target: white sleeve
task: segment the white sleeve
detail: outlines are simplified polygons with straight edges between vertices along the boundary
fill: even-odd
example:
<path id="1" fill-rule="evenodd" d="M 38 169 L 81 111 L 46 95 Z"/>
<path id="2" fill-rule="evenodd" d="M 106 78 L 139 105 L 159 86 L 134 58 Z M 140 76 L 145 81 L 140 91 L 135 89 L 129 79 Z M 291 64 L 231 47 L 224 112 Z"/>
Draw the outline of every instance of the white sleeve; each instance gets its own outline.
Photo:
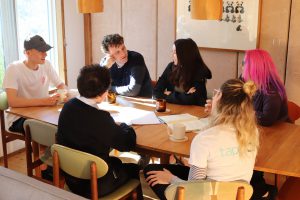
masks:
<path id="1" fill-rule="evenodd" d="M 209 155 L 209 148 L 210 144 L 206 141 L 206 137 L 201 135 L 203 133 L 198 133 L 200 134 L 196 136 L 192 142 L 191 146 L 189 162 L 190 165 L 193 165 L 199 168 L 207 168 L 207 162 Z"/>
<path id="2" fill-rule="evenodd" d="M 9 66 L 7 67 L 3 81 L 3 88 L 5 89 L 9 88 L 18 90 L 18 75 L 15 70 L 15 66 L 11 65 L 7 65 Z"/>
<path id="3" fill-rule="evenodd" d="M 47 62 L 48 68 L 48 77 L 52 85 L 56 87 L 62 83 L 63 83 L 54 69 L 52 65 L 49 61 L 47 61 L 48 63 Z"/>

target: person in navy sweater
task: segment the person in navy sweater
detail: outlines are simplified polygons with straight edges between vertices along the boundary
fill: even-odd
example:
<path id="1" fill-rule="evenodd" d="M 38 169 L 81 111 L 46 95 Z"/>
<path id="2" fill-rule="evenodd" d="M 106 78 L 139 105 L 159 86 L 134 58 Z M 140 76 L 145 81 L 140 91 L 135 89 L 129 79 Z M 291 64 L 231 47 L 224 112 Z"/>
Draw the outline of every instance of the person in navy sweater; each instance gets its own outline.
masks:
<path id="1" fill-rule="evenodd" d="M 107 55 L 101 59 L 100 64 L 102 66 L 106 66 L 110 71 L 112 82 L 110 90 L 116 93 L 122 95 L 127 96 L 152 97 L 152 90 L 151 79 L 143 57 L 140 53 L 133 51 L 128 51 L 124 43 L 124 40 L 122 36 L 118 34 L 113 34 L 105 36 L 102 42 L 102 51 Z"/>
<path id="2" fill-rule="evenodd" d="M 118 158 L 109 156 L 110 149 L 113 148 L 122 151 L 130 151 L 136 146 L 136 135 L 133 128 L 123 123 L 119 125 L 115 123 L 109 112 L 100 109 L 97 104 L 102 102 L 106 98 L 108 89 L 110 84 L 110 77 L 109 70 L 98 65 L 83 66 L 77 79 L 77 85 L 80 96 L 72 99 L 65 103 L 60 114 L 58 125 L 57 142 L 65 146 L 92 154 L 105 160 L 109 167 L 107 174 L 103 177 L 98 179 L 99 197 L 109 194 L 127 182 L 131 178 L 139 179 L 139 167 L 135 164 L 123 164 Z M 91 193 L 90 188 L 90 181 L 76 178 L 66 174 L 65 176 L 66 182 L 73 193 L 89 198 Z M 142 199 L 142 192 L 139 191 L 139 198 Z"/>

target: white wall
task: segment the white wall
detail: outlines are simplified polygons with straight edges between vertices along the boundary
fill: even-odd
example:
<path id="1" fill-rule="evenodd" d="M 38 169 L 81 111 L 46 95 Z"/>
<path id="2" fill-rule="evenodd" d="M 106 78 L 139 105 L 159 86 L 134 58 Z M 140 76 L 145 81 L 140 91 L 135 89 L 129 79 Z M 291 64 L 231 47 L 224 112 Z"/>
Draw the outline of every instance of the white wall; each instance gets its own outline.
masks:
<path id="1" fill-rule="evenodd" d="M 72 0 L 64 0 L 64 10 L 65 26 L 66 58 L 67 70 L 68 88 L 77 88 L 77 84 L 76 82 L 79 71 L 82 66 L 84 66 L 85 61 L 84 46 L 84 28 L 83 15 L 77 12 L 77 5 L 76 1 Z"/>

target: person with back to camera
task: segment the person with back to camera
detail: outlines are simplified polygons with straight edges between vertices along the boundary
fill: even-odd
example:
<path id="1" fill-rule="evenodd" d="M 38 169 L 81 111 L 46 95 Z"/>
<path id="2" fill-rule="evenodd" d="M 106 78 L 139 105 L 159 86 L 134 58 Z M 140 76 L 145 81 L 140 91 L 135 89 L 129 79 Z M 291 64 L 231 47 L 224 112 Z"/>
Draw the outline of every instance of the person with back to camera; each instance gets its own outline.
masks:
<path id="1" fill-rule="evenodd" d="M 60 114 L 58 124 L 57 143 L 65 146 L 89 153 L 99 157 L 106 161 L 109 168 L 106 175 L 98 179 L 99 198 L 112 192 L 127 182 L 131 178 L 139 179 L 139 166 L 131 163 L 127 164 L 122 163 L 118 158 L 109 156 L 110 148 L 114 148 L 120 151 L 130 151 L 136 146 L 136 135 L 133 128 L 122 123 L 118 126 L 108 112 L 100 109 L 97 104 L 102 102 L 106 98 L 111 79 L 110 78 L 109 70 L 99 65 L 90 65 L 82 68 L 77 79 L 77 85 L 80 96 L 72 99 L 65 103 Z M 90 181 L 76 178 L 66 174 L 65 176 L 66 182 L 71 191 L 82 196 L 89 198 L 91 193 L 90 188 Z M 138 192 L 138 198 L 142 199 L 141 187 Z"/>
<path id="2" fill-rule="evenodd" d="M 289 122 L 288 114 L 287 101 L 287 97 L 284 85 L 279 76 L 274 63 L 271 57 L 267 51 L 257 49 L 246 51 L 245 56 L 243 63 L 243 67 L 242 74 L 240 78 L 245 81 L 252 80 L 257 85 L 258 89 L 253 99 L 253 103 L 258 123 L 263 126 L 270 126 L 277 122 L 284 121 Z M 259 199 L 263 198 L 268 199 L 275 199 L 277 191 L 276 187 L 272 185 L 266 184 L 263 176 L 263 172 L 254 171 L 251 183 L 253 187 L 254 191 L 252 199 Z M 206 104 L 206 111 L 210 112 L 211 103 Z"/>
<path id="3" fill-rule="evenodd" d="M 198 180 L 205 179 L 219 181 L 230 181 L 241 180 L 250 182 L 255 162 L 257 151 L 259 144 L 259 135 L 252 103 L 252 97 L 256 90 L 255 84 L 251 81 L 245 83 L 238 79 L 230 79 L 223 84 L 217 94 L 213 97 L 212 104 L 212 110 L 210 118 L 211 123 L 211 127 L 196 135 L 192 142 L 190 151 L 189 166 L 175 165 L 148 165 L 144 170 L 144 174 L 147 182 L 160 199 L 165 199 L 164 192 L 170 183 L 173 183 L 188 180 Z M 230 149 L 235 153 L 228 154 L 223 152 Z"/>
<path id="4" fill-rule="evenodd" d="M 143 57 L 140 53 L 133 51 L 128 51 L 124 43 L 124 40 L 122 36 L 118 34 L 113 34 L 104 36 L 102 43 L 102 51 L 107 55 L 100 60 L 100 65 L 109 68 L 112 80 L 110 90 L 118 94 L 122 95 L 127 96 L 152 97 L 152 92 L 151 79 Z"/>
<path id="5" fill-rule="evenodd" d="M 156 85 L 154 88 L 153 93 L 154 98 L 161 99 L 166 99 L 167 102 L 176 104 L 191 105 L 197 105 L 204 106 L 207 96 L 206 84 L 206 80 L 212 78 L 211 72 L 204 62 L 201 56 L 197 45 L 192 39 L 188 38 L 189 39 L 178 39 L 174 42 L 173 47 L 173 62 L 169 63 L 161 76 L 160 76 Z"/>

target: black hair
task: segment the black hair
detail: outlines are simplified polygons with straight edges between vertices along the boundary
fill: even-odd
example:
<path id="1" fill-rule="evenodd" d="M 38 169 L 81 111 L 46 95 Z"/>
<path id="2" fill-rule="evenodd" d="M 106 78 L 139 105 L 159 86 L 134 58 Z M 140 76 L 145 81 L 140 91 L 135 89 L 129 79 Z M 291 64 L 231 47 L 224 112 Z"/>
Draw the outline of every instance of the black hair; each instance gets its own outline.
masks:
<path id="1" fill-rule="evenodd" d="M 77 87 L 79 92 L 81 96 L 88 98 L 94 98 L 98 96 L 100 96 L 107 91 L 109 87 L 111 82 L 110 73 L 108 69 L 104 67 L 100 67 L 100 65 L 98 64 L 91 64 L 93 65 L 88 65 L 83 67 L 80 71 L 80 73 L 77 79 Z"/>
<path id="2" fill-rule="evenodd" d="M 211 77 L 211 72 L 207 66 L 204 62 L 201 56 L 197 45 L 191 38 L 186 38 L 188 39 L 177 39 L 174 43 L 174 44 L 176 48 L 176 53 L 178 61 L 178 63 L 175 67 L 175 64 L 173 68 L 174 69 L 170 77 L 170 81 L 177 86 L 183 86 L 184 89 L 187 90 L 193 85 L 193 82 L 195 78 L 200 71 L 200 76 L 204 79 L 210 79 Z"/>

